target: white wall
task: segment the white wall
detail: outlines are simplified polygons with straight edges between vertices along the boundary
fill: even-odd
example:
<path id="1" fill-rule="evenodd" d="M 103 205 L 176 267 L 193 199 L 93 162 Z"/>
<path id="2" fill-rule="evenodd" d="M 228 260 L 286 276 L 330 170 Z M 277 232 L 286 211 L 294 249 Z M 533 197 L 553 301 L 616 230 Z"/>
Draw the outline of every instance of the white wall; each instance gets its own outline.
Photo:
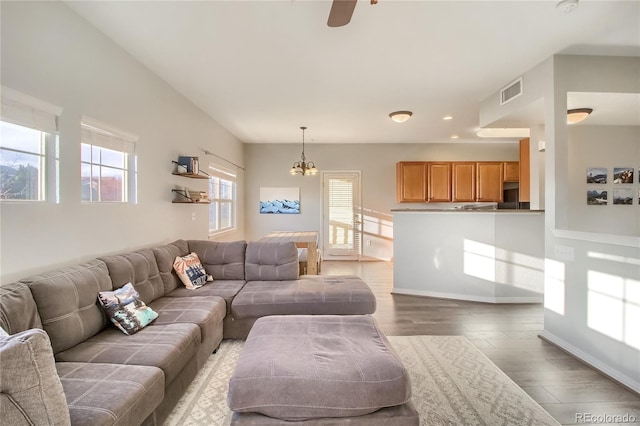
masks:
<path id="1" fill-rule="evenodd" d="M 394 215 L 394 235 L 397 239 L 394 249 L 394 293 L 420 295 L 496 303 L 529 303 L 542 301 L 544 273 L 544 241 L 539 237 L 544 231 L 544 214 L 539 212 L 445 211 L 410 212 L 396 211 Z"/>
<path id="2" fill-rule="evenodd" d="M 112 253 L 168 242 L 178 238 L 206 239 L 208 235 L 207 207 L 202 205 L 171 204 L 172 196 L 170 189 L 176 184 L 205 190 L 206 180 L 198 181 L 172 176 L 172 161 L 179 155 L 200 155 L 201 164 L 209 162 L 199 148 L 205 148 L 238 164 L 243 164 L 243 146 L 241 142 L 63 4 L 58 2 L 1 2 L 1 84 L 63 108 L 60 125 L 60 203 L 1 203 L 0 232 L 1 282 L 6 283 L 34 273 Z M 81 204 L 80 199 L 80 115 L 86 115 L 119 129 L 138 135 L 138 204 Z M 233 239 L 242 238 L 244 217 L 240 214 L 238 232 L 225 238 Z M 192 221 L 192 213 L 196 213 L 196 220 Z"/>
<path id="3" fill-rule="evenodd" d="M 525 74 L 525 83 L 528 75 L 536 82 L 534 91 L 516 100 L 532 102 L 544 99 L 546 151 L 545 155 L 545 311 L 543 336 L 578 357 L 635 390 L 640 392 L 640 336 L 637 329 L 640 318 L 640 239 L 637 234 L 640 218 L 637 205 L 602 207 L 600 219 L 594 217 L 586 206 L 585 183 L 586 175 L 585 164 L 597 158 L 598 162 L 592 166 L 616 167 L 639 166 L 638 131 L 634 128 L 618 128 L 611 126 L 580 130 L 580 125 L 570 130 L 566 123 L 567 92 L 640 93 L 640 58 L 556 55 Z M 480 116 L 494 121 L 515 112 L 527 103 L 505 107 L 501 112 L 487 105 L 496 93 L 483 104 L 488 110 Z M 620 223 L 606 223 L 610 218 Z M 585 141 L 586 149 L 578 152 Z"/>
<path id="4" fill-rule="evenodd" d="M 370 239 L 372 244 L 363 246 L 364 256 L 387 260 L 393 257 L 393 229 L 391 208 L 426 207 L 426 204 L 396 203 L 396 179 L 395 164 L 399 161 L 518 161 L 519 147 L 517 143 L 437 144 L 374 144 L 305 144 L 305 153 L 308 160 L 313 160 L 321 171 L 361 170 L 365 240 Z M 300 159 L 301 144 L 246 144 L 245 157 L 247 166 L 246 177 L 246 239 L 257 239 L 273 230 L 321 230 L 322 189 L 320 176 L 290 176 L 289 170 L 294 162 Z M 301 215 L 260 215 L 258 209 L 260 187 L 301 187 Z M 442 204 L 429 204 L 430 207 L 442 207 Z"/>
<path id="5" fill-rule="evenodd" d="M 634 126 L 576 126 L 569 129 L 569 198 L 566 204 L 568 211 L 568 229 L 582 231 L 640 237 L 640 208 L 638 201 L 640 184 L 638 184 L 638 169 L 640 165 L 640 127 Z M 604 184 L 586 184 L 587 167 L 602 167 L 608 169 L 608 182 Z M 613 171 L 614 167 L 632 167 L 635 171 L 633 184 L 613 184 Z M 596 206 L 586 205 L 586 192 L 590 189 L 606 190 L 608 194 L 608 204 Z M 632 191 L 633 205 L 613 205 L 613 189 L 628 189 Z"/>

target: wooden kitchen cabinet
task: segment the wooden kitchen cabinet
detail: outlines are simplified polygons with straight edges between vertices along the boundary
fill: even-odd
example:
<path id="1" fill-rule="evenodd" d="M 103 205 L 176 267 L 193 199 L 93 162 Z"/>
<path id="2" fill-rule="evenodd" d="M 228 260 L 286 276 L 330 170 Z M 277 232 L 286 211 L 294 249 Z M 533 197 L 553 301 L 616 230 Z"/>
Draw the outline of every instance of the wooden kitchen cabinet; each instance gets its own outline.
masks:
<path id="1" fill-rule="evenodd" d="M 400 162 L 396 164 L 396 199 L 398 203 L 409 202 L 427 202 L 427 162 Z"/>
<path id="2" fill-rule="evenodd" d="M 527 138 L 519 141 L 519 153 L 520 163 L 519 174 L 519 202 L 531 202 L 530 191 L 530 139 Z"/>
<path id="3" fill-rule="evenodd" d="M 520 179 L 520 167 L 519 162 L 504 162 L 503 167 L 504 174 L 503 179 L 504 182 L 518 182 Z"/>
<path id="4" fill-rule="evenodd" d="M 449 202 L 452 200 L 451 195 L 451 162 L 429 162 L 427 165 L 427 188 L 428 202 Z"/>
<path id="5" fill-rule="evenodd" d="M 476 202 L 476 162 L 451 162 L 452 174 L 452 201 L 457 202 Z"/>
<path id="6" fill-rule="evenodd" d="M 477 178 L 477 201 L 482 202 L 503 202 L 503 172 L 504 167 L 502 162 L 476 162 Z"/>

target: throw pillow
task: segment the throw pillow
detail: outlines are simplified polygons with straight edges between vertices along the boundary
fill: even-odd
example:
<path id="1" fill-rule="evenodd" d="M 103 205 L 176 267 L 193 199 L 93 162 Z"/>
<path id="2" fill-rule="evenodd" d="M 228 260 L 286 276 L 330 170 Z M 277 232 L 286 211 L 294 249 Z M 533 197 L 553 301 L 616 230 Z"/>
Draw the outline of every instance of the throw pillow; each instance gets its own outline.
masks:
<path id="1" fill-rule="evenodd" d="M 177 256 L 174 262 L 173 266 L 178 276 L 187 289 L 196 289 L 202 286 L 209 281 L 213 281 L 213 277 L 211 275 L 207 275 L 205 270 L 198 256 L 195 252 L 193 252 L 185 256 Z"/>
<path id="2" fill-rule="evenodd" d="M 146 326 L 158 317 L 157 313 L 149 307 L 145 305 L 131 283 L 128 283 L 119 289 L 112 291 L 99 292 L 99 300 L 109 318 L 114 324 L 118 328 L 126 334 L 131 335 L 137 332 Z"/>

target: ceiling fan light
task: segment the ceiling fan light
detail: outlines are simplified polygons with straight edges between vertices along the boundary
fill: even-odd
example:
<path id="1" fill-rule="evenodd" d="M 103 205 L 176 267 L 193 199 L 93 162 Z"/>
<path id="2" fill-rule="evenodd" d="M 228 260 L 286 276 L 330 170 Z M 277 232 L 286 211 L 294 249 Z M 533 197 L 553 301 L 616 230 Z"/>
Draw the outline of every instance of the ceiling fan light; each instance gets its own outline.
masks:
<path id="1" fill-rule="evenodd" d="M 389 114 L 389 116 L 393 121 L 398 123 L 402 123 L 406 121 L 411 117 L 413 113 L 410 111 L 397 111 Z"/>
<path id="2" fill-rule="evenodd" d="M 578 108 L 576 109 L 571 109 L 567 111 L 567 124 L 574 124 L 583 121 L 587 117 L 593 112 L 593 108 Z"/>

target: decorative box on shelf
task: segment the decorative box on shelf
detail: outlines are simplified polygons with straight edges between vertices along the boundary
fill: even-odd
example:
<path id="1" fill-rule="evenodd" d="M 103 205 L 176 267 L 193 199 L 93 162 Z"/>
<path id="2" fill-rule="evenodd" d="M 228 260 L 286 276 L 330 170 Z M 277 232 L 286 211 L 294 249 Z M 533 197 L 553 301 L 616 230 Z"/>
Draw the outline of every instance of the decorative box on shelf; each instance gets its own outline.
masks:
<path id="1" fill-rule="evenodd" d="M 177 166 L 172 174 L 189 178 L 202 179 L 208 179 L 209 175 L 199 170 L 199 166 L 198 157 L 188 157 L 180 156 L 178 161 L 171 161 Z"/>

